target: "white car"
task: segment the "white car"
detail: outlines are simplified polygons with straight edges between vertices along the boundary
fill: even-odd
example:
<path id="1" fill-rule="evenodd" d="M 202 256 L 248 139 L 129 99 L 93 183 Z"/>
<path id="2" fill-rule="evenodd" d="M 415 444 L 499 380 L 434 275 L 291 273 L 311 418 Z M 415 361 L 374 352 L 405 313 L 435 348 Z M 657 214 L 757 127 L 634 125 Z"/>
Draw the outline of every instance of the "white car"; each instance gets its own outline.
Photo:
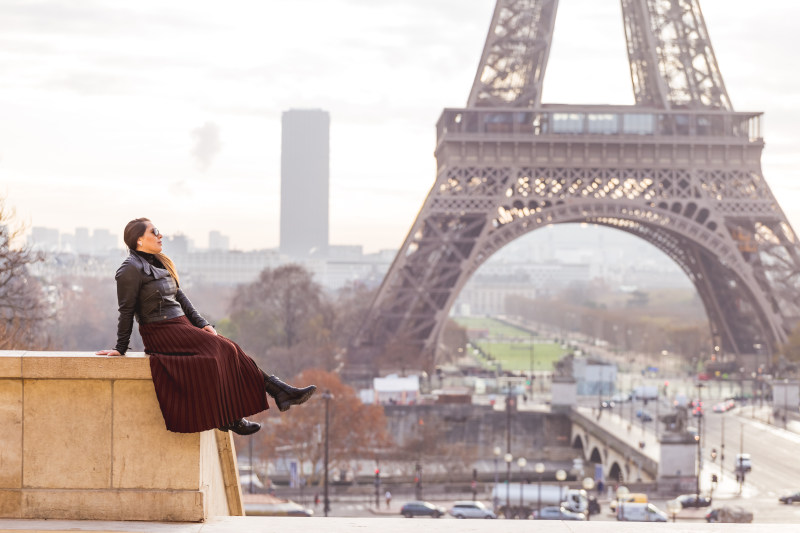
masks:
<path id="1" fill-rule="evenodd" d="M 493 511 L 489 510 L 481 501 L 455 501 L 453 507 L 447 512 L 456 518 L 474 518 L 495 519 L 496 515 Z"/>
<path id="2" fill-rule="evenodd" d="M 736 471 L 751 472 L 752 466 L 751 457 L 749 453 L 741 453 L 736 455 L 734 466 Z"/>

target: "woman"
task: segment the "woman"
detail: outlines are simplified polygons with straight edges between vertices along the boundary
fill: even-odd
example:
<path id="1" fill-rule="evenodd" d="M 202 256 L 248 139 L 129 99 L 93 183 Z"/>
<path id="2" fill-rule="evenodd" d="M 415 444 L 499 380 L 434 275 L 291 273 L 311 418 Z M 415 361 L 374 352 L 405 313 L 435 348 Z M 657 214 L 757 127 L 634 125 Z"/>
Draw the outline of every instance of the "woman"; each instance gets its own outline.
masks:
<path id="1" fill-rule="evenodd" d="M 122 356 L 127 352 L 135 316 L 149 358 L 151 373 L 160 407 L 168 430 L 183 433 L 197 432 L 215 428 L 243 435 L 253 434 L 261 428 L 260 424 L 243 418 L 268 409 L 266 393 L 273 397 L 281 413 L 308 400 L 317 388 L 312 385 L 299 390 L 264 372 L 232 341 L 217 334 L 213 326 L 198 313 L 180 288 L 178 275 L 174 264 L 162 251 L 162 235 L 149 219 L 140 218 L 127 223 L 124 233 L 124 241 L 130 253 L 116 273 L 119 316 L 116 348 L 109 350 L 99 350 L 96 355 Z"/>

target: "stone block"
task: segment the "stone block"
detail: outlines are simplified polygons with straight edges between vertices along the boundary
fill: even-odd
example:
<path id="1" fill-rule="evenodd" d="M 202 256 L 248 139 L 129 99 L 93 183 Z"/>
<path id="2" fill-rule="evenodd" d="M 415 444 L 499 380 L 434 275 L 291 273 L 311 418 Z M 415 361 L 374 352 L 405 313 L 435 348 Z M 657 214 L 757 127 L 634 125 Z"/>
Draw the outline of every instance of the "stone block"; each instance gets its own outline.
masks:
<path id="1" fill-rule="evenodd" d="M 24 418 L 23 487 L 34 488 L 106 488 L 110 486 L 111 474 L 111 382 L 95 380 L 24 380 L 24 395 L 23 414 Z"/>
<path id="2" fill-rule="evenodd" d="M 3 429 L 0 433 L 0 488 L 20 488 L 22 484 L 22 407 L 23 403 L 22 380 L 1 379 L 0 384 L 0 425 Z M 4 506 L 0 501 L 0 508 Z"/>
<path id="3" fill-rule="evenodd" d="M 0 489 L 0 517 L 9 518 L 23 518 L 22 505 L 22 492 L 19 490 L 4 490 Z"/>
<path id="4" fill-rule="evenodd" d="M 0 378 L 22 378 L 22 352 L 0 351 Z"/>
<path id="5" fill-rule="evenodd" d="M 177 491 L 73 490 L 23 489 L 23 518 L 32 519 L 44 517 L 50 519 L 73 520 L 115 520 L 199 522 L 209 518 L 204 508 L 205 493 L 198 491 Z"/>
<path id="6" fill-rule="evenodd" d="M 22 360 L 22 378 L 65 379 L 151 379 L 148 357 L 136 355 L 121 357 L 113 357 L 90 355 L 83 353 L 46 352 L 29 352 Z"/>
<path id="7" fill-rule="evenodd" d="M 167 431 L 156 397 L 152 380 L 143 380 L 120 380 L 113 383 L 113 465 L 112 484 L 113 488 L 142 489 L 154 488 L 200 490 L 200 433 L 186 434 Z M 143 456 L 147 457 L 146 461 L 141 460 Z"/>

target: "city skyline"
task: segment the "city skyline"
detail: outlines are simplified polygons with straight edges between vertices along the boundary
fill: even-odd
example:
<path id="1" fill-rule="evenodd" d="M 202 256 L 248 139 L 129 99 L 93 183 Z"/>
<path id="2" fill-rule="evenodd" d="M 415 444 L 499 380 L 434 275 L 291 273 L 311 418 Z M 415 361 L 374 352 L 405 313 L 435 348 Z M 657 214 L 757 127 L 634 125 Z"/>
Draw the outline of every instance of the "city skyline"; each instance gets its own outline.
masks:
<path id="1" fill-rule="evenodd" d="M 77 227 L 104 228 L 119 236 L 127 220 L 147 215 L 167 234 L 184 234 L 202 246 L 213 229 L 230 236 L 232 248 L 248 250 L 278 246 L 280 206 L 280 116 L 288 109 L 321 108 L 331 114 L 330 244 L 362 244 L 367 252 L 400 247 L 435 177 L 434 126 L 443 108 L 465 106 L 494 7 L 494 0 L 463 3 L 456 0 L 398 0 L 377 5 L 361 0 L 297 0 L 269 3 L 241 2 L 238 10 L 221 11 L 212 2 L 139 2 L 132 5 L 9 2 L 0 8 L 5 25 L 0 108 L 5 120 L 0 132 L 0 192 L 24 223 L 70 231 Z M 793 152 L 800 140 L 794 131 L 800 78 L 793 67 L 793 22 L 800 6 L 788 1 L 770 2 L 771 10 L 753 10 L 742 0 L 701 0 L 714 50 L 736 111 L 765 111 L 764 176 L 791 222 L 800 226 L 800 156 Z M 544 103 L 633 103 L 619 5 L 617 1 L 565 0 L 560 3 L 544 91 Z M 768 32 L 770 40 L 754 38 Z"/>

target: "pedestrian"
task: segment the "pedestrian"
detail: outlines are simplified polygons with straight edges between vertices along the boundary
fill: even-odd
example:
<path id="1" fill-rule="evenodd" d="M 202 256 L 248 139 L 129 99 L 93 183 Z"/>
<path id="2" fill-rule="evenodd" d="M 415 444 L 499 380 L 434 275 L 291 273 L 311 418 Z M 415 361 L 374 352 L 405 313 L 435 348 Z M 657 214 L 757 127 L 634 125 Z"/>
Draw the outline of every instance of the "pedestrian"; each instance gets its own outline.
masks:
<path id="1" fill-rule="evenodd" d="M 115 274 L 119 314 L 116 348 L 97 351 L 97 355 L 123 356 L 128 349 L 134 321 L 136 317 L 149 362 L 156 395 L 168 430 L 181 433 L 193 433 L 215 428 L 243 435 L 253 434 L 261 428 L 260 424 L 243 418 L 268 409 L 266 395 L 270 394 L 281 412 L 307 401 L 317 389 L 314 385 L 296 388 L 265 372 L 234 342 L 218 334 L 213 326 L 199 314 L 181 288 L 176 266 L 162 251 L 162 235 L 148 218 L 137 218 L 126 225 L 123 239 L 130 252 Z"/>
<path id="2" fill-rule="evenodd" d="M 392 495 L 391 493 L 388 489 L 385 493 L 385 498 L 387 510 L 390 506 Z"/>

